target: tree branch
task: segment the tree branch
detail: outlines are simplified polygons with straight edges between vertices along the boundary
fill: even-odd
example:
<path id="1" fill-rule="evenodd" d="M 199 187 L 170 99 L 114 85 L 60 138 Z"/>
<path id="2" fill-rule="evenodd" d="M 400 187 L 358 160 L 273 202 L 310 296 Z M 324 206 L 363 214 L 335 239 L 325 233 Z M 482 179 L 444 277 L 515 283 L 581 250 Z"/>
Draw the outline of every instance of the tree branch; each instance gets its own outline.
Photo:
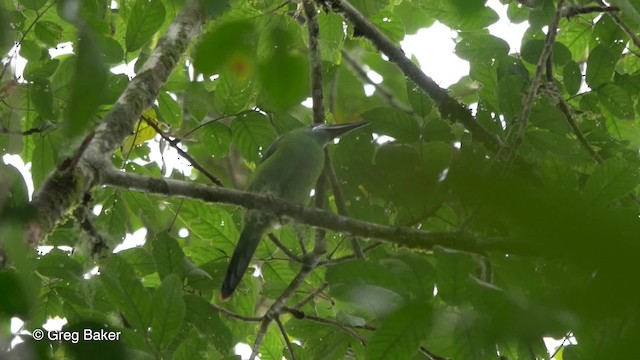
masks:
<path id="1" fill-rule="evenodd" d="M 272 319 L 262 318 L 262 322 L 260 327 L 256 335 L 256 340 L 255 338 L 254 344 L 252 348 L 252 352 L 249 358 L 249 360 L 254 360 L 258 354 L 260 345 L 262 342 L 270 324 L 271 320 Z"/>
<path id="2" fill-rule="evenodd" d="M 376 93 L 387 102 L 391 106 L 410 115 L 415 116 L 416 114 L 412 109 L 406 106 L 394 96 L 394 94 L 384 86 L 382 84 L 378 84 L 373 81 L 362 67 L 346 50 L 342 50 L 342 56 L 361 80 L 366 83 L 373 86 L 376 90 Z"/>
<path id="3" fill-rule="evenodd" d="M 114 186 L 147 193 L 196 199 L 212 203 L 229 203 L 251 209 L 261 209 L 270 211 L 279 216 L 286 216 L 304 224 L 339 232 L 347 232 L 361 237 L 375 238 L 402 247 L 431 250 L 436 246 L 481 254 L 491 251 L 498 251 L 503 253 L 525 255 L 542 255 L 546 251 L 532 243 L 515 242 L 502 238 L 488 238 L 480 239 L 463 232 L 428 232 L 411 228 L 382 225 L 336 215 L 320 209 L 308 208 L 277 198 L 230 189 L 208 186 L 171 179 L 157 178 L 113 170 L 104 173 L 101 184 Z"/>
<path id="4" fill-rule="evenodd" d="M 557 32 L 559 22 L 562 16 L 562 12 L 564 0 L 558 0 L 557 9 L 554 18 L 549 26 L 542 53 L 538 61 L 535 74 L 531 82 L 531 86 L 523 105 L 523 109 L 517 119 L 515 126 L 507 138 L 507 141 L 510 146 L 505 158 L 511 164 L 516 157 L 519 147 L 523 141 L 526 133 L 529 118 L 532 110 L 535 97 L 539 88 L 541 79 L 548 59 L 551 55 Z"/>
<path id="5" fill-rule="evenodd" d="M 503 145 L 502 140 L 496 135 L 490 132 L 474 119 L 469 109 L 450 96 L 447 90 L 439 87 L 433 80 L 422 72 L 419 67 L 406 57 L 403 51 L 392 42 L 381 32 L 360 12 L 345 0 L 327 0 L 333 10 L 341 15 L 355 26 L 363 36 L 368 39 L 383 53 L 409 78 L 414 82 L 434 100 L 442 116 L 452 122 L 460 122 L 481 142 L 489 149 L 497 152 Z"/>
<path id="6" fill-rule="evenodd" d="M 311 0 L 302 0 L 302 5 L 304 10 L 308 31 L 310 64 L 311 70 L 311 89 L 313 104 L 313 124 L 320 124 L 324 123 L 324 107 L 323 84 L 322 62 L 321 58 L 319 40 L 319 27 L 317 19 L 317 11 Z"/>
<path id="7" fill-rule="evenodd" d="M 610 11 L 608 14 L 614 22 L 617 25 L 629 36 L 634 45 L 638 48 L 640 48 L 640 40 L 636 34 L 636 32 L 629 27 L 622 19 L 617 13 Z M 601 0 L 595 0 L 601 7 L 607 7 L 607 5 Z"/>
<path id="8" fill-rule="evenodd" d="M 292 360 L 296 360 L 296 357 L 294 351 L 293 346 L 289 339 L 285 329 L 282 322 L 281 321 L 279 316 L 275 318 L 275 322 L 276 322 L 279 328 L 290 354 Z"/>
<path id="9" fill-rule="evenodd" d="M 78 165 L 72 169 L 58 169 L 48 176 L 43 185 L 34 196 L 32 204 L 38 211 L 37 221 L 29 224 L 29 228 L 37 228 L 37 231 L 31 231 L 28 241 L 32 244 L 36 244 L 42 235 L 48 233 L 69 211 L 82 201 L 83 195 L 99 182 L 100 171 L 111 168 L 109 158 L 117 148 L 133 131 L 133 127 L 144 111 L 153 104 L 161 88 L 189 45 L 198 33 L 205 20 L 205 13 L 199 0 L 190 0 L 185 5 L 182 11 L 171 24 L 164 35 L 159 39 L 157 47 L 153 50 L 148 59 L 100 124 L 91 132 L 96 134 L 76 161 Z"/>

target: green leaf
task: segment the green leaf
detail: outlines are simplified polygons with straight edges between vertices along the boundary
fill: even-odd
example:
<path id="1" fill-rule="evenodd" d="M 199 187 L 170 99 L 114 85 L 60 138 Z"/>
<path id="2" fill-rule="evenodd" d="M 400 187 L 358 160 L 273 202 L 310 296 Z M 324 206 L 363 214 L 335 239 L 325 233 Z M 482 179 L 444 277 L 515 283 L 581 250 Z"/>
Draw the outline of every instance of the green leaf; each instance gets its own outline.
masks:
<path id="1" fill-rule="evenodd" d="M 625 15 L 626 18 L 631 20 L 636 26 L 640 24 L 640 5 L 637 1 L 631 0 L 611 0 L 611 4 L 620 8 Z"/>
<path id="2" fill-rule="evenodd" d="M 434 254 L 436 259 L 438 297 L 440 297 L 447 303 L 454 306 L 461 305 L 467 301 L 468 293 L 468 279 L 475 266 L 471 255 L 461 252 L 437 247 L 439 248 L 434 249 Z"/>
<path id="3" fill-rule="evenodd" d="M 230 150 L 231 140 L 231 130 L 228 126 L 221 122 L 208 122 L 204 127 L 198 130 L 198 136 L 199 142 L 189 145 L 189 150 L 193 151 L 200 154 L 206 154 L 206 156 L 218 157 L 221 158 L 227 156 Z"/>
<path id="4" fill-rule="evenodd" d="M 526 135 L 526 140 L 533 146 L 541 151 L 564 156 L 576 154 L 580 148 L 578 143 L 562 134 L 540 130 L 529 130 Z"/>
<path id="5" fill-rule="evenodd" d="M 605 44 L 600 44 L 591 50 L 587 62 L 586 79 L 587 84 L 593 89 L 595 89 L 602 84 L 610 81 L 614 71 L 616 61 L 610 49 Z"/>
<path id="6" fill-rule="evenodd" d="M 194 82 L 189 85 L 186 94 L 185 104 L 188 111 L 191 116 L 198 121 L 202 121 L 208 113 L 208 105 L 211 100 L 212 94 L 206 91 L 204 87 L 203 83 L 198 82 Z"/>
<path id="7" fill-rule="evenodd" d="M 221 353 L 226 355 L 229 354 L 233 347 L 236 343 L 229 328 L 220 318 L 219 313 L 213 310 L 210 303 L 200 297 L 193 295 L 185 295 L 184 299 L 187 309 L 187 321 L 195 326 L 199 330 L 202 335 L 211 340 L 215 348 Z"/>
<path id="8" fill-rule="evenodd" d="M 402 284 L 398 284 L 397 279 L 382 265 L 369 261 L 354 260 L 340 263 L 329 267 L 325 275 L 325 280 L 329 283 L 331 294 L 340 300 L 352 304 L 356 309 L 372 316 L 383 317 L 405 302 L 401 295 L 403 291 Z"/>
<path id="9" fill-rule="evenodd" d="M 260 268 L 263 278 L 265 282 L 262 291 L 263 295 L 269 298 L 277 298 L 291 282 L 295 278 L 296 272 L 289 266 L 288 262 L 280 261 L 269 261 L 264 263 Z"/>
<path id="10" fill-rule="evenodd" d="M 598 97 L 603 106 L 615 116 L 622 119 L 634 120 L 635 115 L 633 101 L 627 92 L 617 85 L 610 83 L 605 83 L 597 89 Z"/>
<path id="11" fill-rule="evenodd" d="M 119 42 L 112 38 L 99 36 L 97 38 L 100 44 L 99 49 L 100 53 L 100 57 L 103 62 L 107 64 L 117 64 L 124 60 L 124 52 Z"/>
<path id="12" fill-rule="evenodd" d="M 393 7 L 393 12 L 401 18 L 405 28 L 407 35 L 412 35 L 417 33 L 420 29 L 432 26 L 435 21 L 434 17 L 416 4 L 407 2 L 403 2 Z"/>
<path id="13" fill-rule="evenodd" d="M 532 124 L 539 128 L 544 129 L 560 134 L 567 134 L 570 130 L 566 117 L 557 107 L 553 106 L 547 100 L 543 100 L 536 103 L 530 117 L 530 120 Z"/>
<path id="14" fill-rule="evenodd" d="M 498 14 L 492 9 L 488 7 L 476 7 L 470 12 L 462 6 L 457 6 L 449 0 L 436 0 L 427 2 L 421 7 L 429 14 L 436 17 L 436 19 L 453 29 L 468 30 L 477 30 L 485 28 L 499 20 Z"/>
<path id="15" fill-rule="evenodd" d="M 527 85 L 525 81 L 522 77 L 515 75 L 508 75 L 500 80 L 498 84 L 498 97 L 500 108 L 505 116 L 510 119 L 513 119 L 519 115 L 523 108 L 522 102 L 523 100 L 523 93 Z"/>
<path id="16" fill-rule="evenodd" d="M 482 84 L 482 86 L 478 93 L 483 100 L 484 100 L 494 108 L 498 110 L 499 106 L 497 95 L 498 91 L 498 86 L 497 73 L 495 67 L 485 63 L 470 63 L 470 77 L 474 80 Z"/>
<path id="17" fill-rule="evenodd" d="M 81 135 L 91 123 L 94 115 L 104 95 L 107 84 L 108 69 L 100 56 L 99 46 L 94 35 L 88 32 L 82 32 L 78 46 L 77 55 L 75 63 L 75 71 L 71 86 L 71 94 L 68 106 L 65 113 L 67 134 L 72 137 Z"/>
<path id="18" fill-rule="evenodd" d="M 255 84 L 252 79 L 244 79 L 237 77 L 233 72 L 223 72 L 216 81 L 217 85 L 214 95 L 214 104 L 217 111 L 222 114 L 233 114 L 252 107 L 252 105 L 255 101 L 256 93 Z"/>
<path id="19" fill-rule="evenodd" d="M 184 339 L 178 338 L 182 340 L 180 344 L 173 353 L 172 360 L 189 360 L 197 358 L 205 358 L 205 351 L 209 349 L 207 349 L 207 343 L 205 339 L 201 337 L 199 333 L 196 329 L 192 328 L 188 335 Z M 208 352 L 207 355 L 211 355 Z"/>
<path id="20" fill-rule="evenodd" d="M 469 61 L 478 62 L 488 62 L 495 61 L 507 55 L 509 51 L 509 44 L 504 40 L 491 35 L 478 35 L 476 36 L 464 37 L 456 46 L 454 52 L 461 58 Z"/>
<path id="21" fill-rule="evenodd" d="M 178 242 L 165 231 L 165 232 L 160 233 L 152 243 L 152 253 L 160 278 L 164 280 L 168 276 L 172 274 L 176 275 L 181 279 L 184 277 L 185 273 L 183 262 L 184 258 L 184 254 Z"/>
<path id="22" fill-rule="evenodd" d="M 113 304 L 114 308 L 121 312 L 132 327 L 145 334 L 150 324 L 152 311 L 151 296 L 143 286 L 138 277 L 136 277 L 132 267 L 123 260 L 118 255 L 111 255 L 100 268 L 100 279 L 107 299 Z"/>
<path id="23" fill-rule="evenodd" d="M 391 108 L 384 107 L 370 110 L 361 115 L 364 120 L 371 123 L 371 132 L 383 135 L 387 135 L 396 139 L 401 142 L 410 143 L 415 142 L 418 140 L 420 133 L 420 129 L 416 121 L 410 116 L 398 110 Z"/>
<path id="24" fill-rule="evenodd" d="M 518 24 L 528 20 L 529 14 L 528 8 L 519 3 L 515 2 L 511 2 L 508 4 L 507 15 L 508 19 L 514 24 Z"/>
<path id="25" fill-rule="evenodd" d="M 585 185 L 584 192 L 585 199 L 591 204 L 606 203 L 619 199 L 633 191 L 640 181 L 639 174 L 637 168 L 621 158 L 616 157 L 607 160 L 603 163 L 598 165 L 594 171 L 589 177 Z"/>
<path id="26" fill-rule="evenodd" d="M 433 107 L 433 103 L 431 99 L 425 94 L 423 90 L 416 85 L 413 81 L 407 80 L 406 85 L 407 91 L 407 95 L 412 108 L 419 116 L 426 117 L 430 113 Z"/>
<path id="27" fill-rule="evenodd" d="M 565 66 L 563 70 L 563 83 L 566 90 L 568 94 L 573 95 L 577 94 L 579 90 L 582 83 L 582 73 L 580 68 L 578 64 L 574 61 L 569 61 Z"/>
<path id="28" fill-rule="evenodd" d="M 589 42 L 592 31 L 592 24 L 589 22 L 583 22 L 575 22 L 565 23 L 571 26 L 563 27 L 562 31 L 559 32 L 556 39 L 558 43 L 562 43 L 564 45 L 570 50 L 572 59 L 577 62 L 581 62 L 586 59 L 588 52 Z M 552 11 L 556 11 L 553 8 Z"/>
<path id="29" fill-rule="evenodd" d="M 320 53 L 323 61 L 327 61 L 335 64 L 339 64 L 342 58 L 340 50 L 344 41 L 345 35 L 343 28 L 343 22 L 339 15 L 332 12 L 327 13 L 321 12 L 318 16 L 318 23 L 320 30 L 319 45 L 320 43 Z"/>
<path id="30" fill-rule="evenodd" d="M 37 79 L 32 83 L 31 87 L 30 96 L 36 110 L 41 117 L 45 119 L 55 119 L 56 117 L 54 113 L 54 97 L 50 81 L 43 79 Z"/>
<path id="31" fill-rule="evenodd" d="M 290 319 L 285 325 L 286 332 L 291 336 L 301 340 L 305 355 L 310 359 L 319 360 L 325 360 L 344 359 L 348 348 L 354 349 L 359 342 L 346 332 L 337 330 L 336 327 L 316 323 L 301 319 Z"/>
<path id="32" fill-rule="evenodd" d="M 400 19 L 397 15 L 390 11 L 380 11 L 369 20 L 394 43 L 398 43 L 405 38 L 405 32 L 404 25 Z"/>
<path id="33" fill-rule="evenodd" d="M 25 39 L 21 44 L 20 49 L 20 55 L 29 61 L 37 61 L 43 57 L 43 49 L 34 41 Z"/>
<path id="34" fill-rule="evenodd" d="M 421 342 L 425 339 L 431 327 L 431 311 L 429 305 L 425 303 L 412 303 L 404 306 L 390 316 L 372 336 L 367 346 L 366 355 L 366 359 L 396 359 L 400 360 L 411 359 L 417 352 Z"/>
<path id="35" fill-rule="evenodd" d="M 131 10 L 126 27 L 125 44 L 127 52 L 132 52 L 139 49 L 151 39 L 154 34 L 158 31 L 164 22 L 166 13 L 164 6 L 160 0 L 136 0 Z"/>
<path id="36" fill-rule="evenodd" d="M 19 0 L 18 2 L 28 9 L 36 11 L 43 7 L 47 2 L 47 0 Z"/>
<path id="37" fill-rule="evenodd" d="M 240 115 L 231 122 L 232 140 L 244 158 L 257 163 L 266 150 L 275 141 L 276 134 L 267 117 L 257 112 L 251 112 Z"/>
<path id="38" fill-rule="evenodd" d="M 265 42 L 270 50 L 266 58 L 259 63 L 259 77 L 261 86 L 264 94 L 268 101 L 276 110 L 285 111 L 296 105 L 300 104 L 303 100 L 310 96 L 309 85 L 309 63 L 306 56 L 298 53 L 291 52 L 289 49 L 294 42 L 295 34 L 289 28 L 282 26 L 270 28 L 270 32 L 265 38 Z"/>
<path id="39" fill-rule="evenodd" d="M 116 245 L 113 243 L 119 243 L 125 239 L 127 228 L 127 224 L 129 220 L 128 213 L 128 208 L 118 192 L 114 191 L 112 196 L 109 196 L 103 204 L 102 214 L 95 220 L 96 225 L 103 235 L 108 235 L 107 238 L 112 242 L 108 245 Z"/>
<path id="40" fill-rule="evenodd" d="M 63 33 L 63 28 L 54 22 L 41 20 L 37 22 L 34 28 L 35 36 L 40 40 L 51 47 L 55 47 L 60 41 L 62 37 Z"/>
<path id="41" fill-rule="evenodd" d="M 152 342 L 162 349 L 168 348 L 180 332 L 185 321 L 186 313 L 186 306 L 183 297 L 182 280 L 175 274 L 171 274 L 163 279 L 162 283 L 153 296 L 153 316 L 150 329 Z"/>
<path id="42" fill-rule="evenodd" d="M 46 58 L 36 61 L 28 61 L 25 67 L 24 73 L 24 77 L 26 80 L 33 81 L 36 79 L 44 79 L 48 78 L 53 75 L 58 67 L 60 60 L 56 59 L 51 59 L 48 55 Z"/>
<path id="43" fill-rule="evenodd" d="M 219 259 L 220 253 L 232 254 L 237 241 L 238 233 L 230 214 L 224 208 L 193 201 L 185 201 L 180 209 L 178 215 L 191 232 L 192 242 L 197 238 L 201 239 L 206 244 L 210 246 L 214 244 L 216 249 L 219 252 L 215 259 Z"/>
<path id="44" fill-rule="evenodd" d="M 254 22 L 248 21 L 234 21 L 221 24 L 215 27 L 206 34 L 200 43 L 196 46 L 194 54 L 194 66 L 196 70 L 207 76 L 220 73 L 225 65 L 234 60 L 245 59 L 249 64 L 255 55 L 255 27 Z"/>
<path id="45" fill-rule="evenodd" d="M 145 248 L 141 247 L 134 247 L 136 248 L 125 249 L 117 254 L 129 264 L 133 266 L 135 270 L 137 275 L 142 276 L 150 275 L 156 271 L 156 265 L 153 258 L 149 252 Z"/>
<path id="46" fill-rule="evenodd" d="M 41 257 L 37 262 L 37 271 L 41 274 L 48 277 L 69 280 L 78 280 L 82 278 L 82 266 L 76 260 L 72 259 L 70 255 L 60 251 L 52 251 Z"/>
<path id="47" fill-rule="evenodd" d="M 281 334 L 276 327 L 269 327 L 263 341 L 260 345 L 260 358 L 266 360 L 281 360 L 283 357 L 283 351 L 286 347 Z"/>
<path id="48" fill-rule="evenodd" d="M 545 41 L 541 40 L 531 40 L 522 44 L 521 53 L 522 59 L 532 64 L 537 64 L 543 52 Z M 554 65 L 562 66 L 571 61 L 572 55 L 568 48 L 561 43 L 556 42 L 553 46 L 552 53 L 552 61 Z"/>
<path id="49" fill-rule="evenodd" d="M 45 136 L 35 141 L 37 142 L 33 151 L 32 164 L 32 168 L 31 170 L 35 189 L 38 189 L 44 181 L 46 177 L 55 167 L 57 152 L 52 139 L 51 136 Z"/>
<path id="50" fill-rule="evenodd" d="M 195 289 L 202 290 L 204 291 L 217 289 L 222 281 L 222 275 L 226 269 L 226 265 L 223 269 L 221 261 L 206 263 L 202 267 L 198 267 L 187 258 L 183 258 L 183 263 L 186 273 L 187 282 L 189 286 Z M 212 274 L 216 275 L 220 274 L 220 276 L 213 277 Z"/>
<path id="51" fill-rule="evenodd" d="M 0 272 L 0 286 L 3 290 L 3 296 L 0 297 L 0 313 L 4 316 L 18 316 L 22 318 L 28 318 L 30 305 L 34 301 L 27 294 L 23 286 L 21 277 L 12 270 L 4 269 Z"/>
<path id="52" fill-rule="evenodd" d="M 123 74 L 115 74 L 109 73 L 105 93 L 100 103 L 109 105 L 114 104 L 127 87 L 129 83 L 129 79 L 127 75 Z"/>
<path id="53" fill-rule="evenodd" d="M 176 100 L 174 100 L 170 94 L 166 92 L 161 92 L 158 97 L 158 111 L 161 119 L 172 126 L 178 128 L 182 124 L 183 118 L 183 111 L 180 105 Z"/>
<path id="54" fill-rule="evenodd" d="M 389 3 L 385 0 L 354 0 L 350 3 L 363 14 L 367 17 L 373 16 L 375 14 Z"/>

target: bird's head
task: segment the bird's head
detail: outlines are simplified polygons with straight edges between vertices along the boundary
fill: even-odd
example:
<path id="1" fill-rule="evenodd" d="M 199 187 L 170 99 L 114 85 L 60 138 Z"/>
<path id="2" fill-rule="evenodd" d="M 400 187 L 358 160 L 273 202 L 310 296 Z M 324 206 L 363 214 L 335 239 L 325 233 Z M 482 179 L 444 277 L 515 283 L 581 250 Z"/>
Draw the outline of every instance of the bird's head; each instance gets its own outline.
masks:
<path id="1" fill-rule="evenodd" d="M 365 121 L 356 122 L 336 125 L 325 125 L 327 124 L 316 125 L 310 128 L 311 133 L 321 141 L 325 145 L 335 139 L 340 137 L 353 130 L 362 127 L 367 126 L 369 123 Z"/>

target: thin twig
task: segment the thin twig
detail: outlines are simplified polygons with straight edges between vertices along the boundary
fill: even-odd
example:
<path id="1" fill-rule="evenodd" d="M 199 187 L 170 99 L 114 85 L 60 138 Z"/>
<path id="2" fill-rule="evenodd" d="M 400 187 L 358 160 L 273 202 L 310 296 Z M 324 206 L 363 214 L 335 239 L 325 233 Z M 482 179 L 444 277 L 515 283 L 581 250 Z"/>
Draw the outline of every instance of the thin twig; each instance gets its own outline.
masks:
<path id="1" fill-rule="evenodd" d="M 550 357 L 550 359 L 553 359 L 558 353 L 565 345 L 565 343 L 571 336 L 571 332 L 570 332 L 566 334 L 562 340 L 562 342 L 560 345 L 554 352 Z"/>
<path id="2" fill-rule="evenodd" d="M 186 159 L 191 165 L 206 177 L 213 183 L 219 186 L 223 186 L 222 182 L 216 177 L 210 173 L 194 159 L 186 152 L 177 145 L 179 142 L 165 134 L 154 121 L 149 118 L 145 116 L 142 116 L 142 119 L 151 127 L 172 147 L 177 151 L 179 155 Z"/>
<path id="3" fill-rule="evenodd" d="M 269 235 L 268 233 L 268 238 L 282 251 L 292 260 L 296 262 L 301 263 L 303 262 L 301 258 L 290 250 L 272 233 L 270 233 Z"/>
<path id="4" fill-rule="evenodd" d="M 611 13 L 620 11 L 620 8 L 613 6 L 587 6 L 571 5 L 565 7 L 562 14 L 563 17 L 571 18 L 572 17 L 583 14 L 596 13 Z"/>
<path id="5" fill-rule="evenodd" d="M 361 329 L 375 331 L 377 328 L 369 325 L 359 326 L 350 325 L 341 323 L 336 320 L 332 319 L 327 319 L 319 317 L 313 315 L 309 315 L 299 310 L 289 308 L 285 308 L 282 310 L 291 314 L 298 319 L 303 319 L 322 324 L 333 326 L 347 333 L 353 337 L 357 339 L 364 345 L 366 345 L 368 341 L 365 337 L 359 334 L 355 329 Z"/>
<path id="6" fill-rule="evenodd" d="M 447 360 L 447 358 L 440 356 L 437 355 L 428 350 L 426 347 L 422 346 L 419 349 L 420 352 L 429 357 L 429 359 L 434 360 Z"/>
<path id="7" fill-rule="evenodd" d="M 518 117 L 515 126 L 509 135 L 507 141 L 510 146 L 505 158 L 508 163 L 512 163 L 517 156 L 518 149 L 524 139 L 527 130 L 528 122 L 533 106 L 534 102 L 547 61 L 551 54 L 557 33 L 558 25 L 561 18 L 564 0 L 558 0 L 557 9 L 554 17 L 551 23 L 548 27 L 548 30 L 542 53 L 538 61 L 535 74 L 531 82 L 531 86 L 524 103 L 522 111 Z"/>
<path id="8" fill-rule="evenodd" d="M 328 259 L 319 263 L 319 266 L 323 266 L 329 264 L 334 264 L 356 259 L 356 255 L 348 255 L 346 256 L 334 259 Z M 378 242 L 375 243 L 363 249 L 363 253 L 367 254 L 366 253 L 382 245 L 384 243 Z"/>
<path id="9" fill-rule="evenodd" d="M 361 78 L 361 80 L 372 86 L 376 89 L 375 94 L 377 94 L 384 99 L 387 103 L 393 107 L 406 113 L 412 115 L 417 115 L 412 109 L 406 106 L 400 101 L 396 97 L 391 91 L 381 84 L 376 83 L 371 79 L 367 73 L 362 67 L 347 51 L 343 49 L 342 52 L 342 56 L 350 66 L 355 72 L 357 76 Z"/>
<path id="10" fill-rule="evenodd" d="M 551 92 L 551 96 L 553 103 L 557 103 L 560 107 L 560 109 L 564 114 L 567 121 L 574 132 L 578 140 L 596 162 L 601 164 L 604 160 L 591 145 L 582 132 L 574 118 L 572 112 L 571 107 L 561 94 L 555 83 L 553 75 L 552 56 L 551 54 L 546 61 L 546 73 L 547 81 L 546 88 Z"/>
<path id="11" fill-rule="evenodd" d="M 255 360 L 256 357 L 259 351 L 260 346 L 268 330 L 271 321 L 272 320 L 265 317 L 261 319 L 261 325 L 256 335 L 256 339 L 254 340 L 254 344 L 252 348 L 252 352 L 249 358 L 249 360 Z"/>
<path id="12" fill-rule="evenodd" d="M 227 317 L 234 319 L 243 321 L 248 322 L 260 322 L 264 319 L 261 317 L 249 317 L 237 314 L 223 307 L 220 307 L 214 304 L 210 304 L 213 309 L 221 313 Z"/>
<path id="13" fill-rule="evenodd" d="M 329 284 L 325 282 L 319 287 L 307 295 L 304 299 L 294 306 L 294 309 L 299 309 L 301 308 L 314 299 L 317 295 L 321 293 L 327 288 Z"/>
<path id="14" fill-rule="evenodd" d="M 332 187 L 332 191 L 334 195 L 336 207 L 339 215 L 344 216 L 349 216 L 345 200 L 332 163 L 330 158 L 326 155 L 325 162 L 324 171 L 329 180 Z M 355 257 L 360 259 L 364 259 L 364 254 L 357 238 L 353 237 L 351 240 L 352 247 Z"/>
<path id="15" fill-rule="evenodd" d="M 239 116 L 243 114 L 255 112 L 255 110 L 251 109 L 247 110 L 244 110 L 234 114 L 224 115 L 221 116 L 201 124 L 197 126 L 183 135 L 183 136 L 179 138 L 175 138 L 175 143 L 177 144 L 179 143 L 185 138 L 194 132 L 208 125 L 209 124 L 217 122 L 226 118 L 232 117 L 235 116 Z"/>
<path id="16" fill-rule="evenodd" d="M 33 128 L 23 131 L 16 131 L 10 130 L 6 128 L 0 128 L 0 134 L 16 135 L 25 136 L 31 135 L 33 134 L 40 133 L 46 130 L 46 128 Z"/>
<path id="17" fill-rule="evenodd" d="M 309 314 L 303 311 L 297 309 L 285 307 L 282 310 L 293 315 L 295 317 L 299 319 L 304 319 L 319 323 L 326 324 L 334 326 L 345 327 L 351 328 L 360 329 L 371 331 L 377 331 L 378 327 L 366 324 L 362 325 L 354 325 L 346 324 L 342 323 L 335 319 L 330 319 L 324 318 Z"/>
<path id="18" fill-rule="evenodd" d="M 324 122 L 323 86 L 322 67 L 319 42 L 319 28 L 317 20 L 317 12 L 315 7 L 311 0 L 302 0 L 302 4 L 306 19 L 309 37 L 309 51 L 311 71 L 311 83 L 313 106 L 313 124 L 323 124 Z M 286 302 L 303 283 L 308 275 L 317 265 L 320 258 L 326 250 L 325 237 L 326 230 L 319 228 L 316 232 L 316 239 L 314 249 L 311 253 L 305 255 L 303 266 L 289 285 L 267 311 L 255 340 L 250 360 L 254 360 L 257 352 L 272 319 L 277 319 Z M 321 175 L 316 185 L 316 189 L 315 199 L 316 207 L 322 208 L 324 199 L 324 185 L 325 177 Z M 328 154 L 325 149 L 325 156 Z"/>
<path id="19" fill-rule="evenodd" d="M 278 326 L 288 349 L 291 357 L 291 360 L 296 360 L 296 357 L 294 351 L 293 346 L 289 339 L 285 329 L 283 325 L 279 316 L 278 316 L 274 319 Z"/>

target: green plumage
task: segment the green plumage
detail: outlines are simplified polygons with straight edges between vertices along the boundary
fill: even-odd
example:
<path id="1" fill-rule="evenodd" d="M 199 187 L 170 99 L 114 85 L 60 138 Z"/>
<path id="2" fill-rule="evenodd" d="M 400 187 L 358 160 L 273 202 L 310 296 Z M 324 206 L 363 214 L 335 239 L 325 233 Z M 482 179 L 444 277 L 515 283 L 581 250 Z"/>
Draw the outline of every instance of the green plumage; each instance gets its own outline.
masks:
<path id="1" fill-rule="evenodd" d="M 321 125 L 310 128 L 296 129 L 279 137 L 268 149 L 249 182 L 247 186 L 247 191 L 272 195 L 295 203 L 306 204 L 324 166 L 324 147 L 332 140 L 354 129 L 367 125 L 366 121 L 332 126 Z M 222 285 L 221 297 L 224 301 L 230 297 L 241 280 L 262 237 L 265 233 L 272 230 L 278 223 L 276 217 L 270 213 L 259 210 L 249 210 L 245 213 L 244 222 L 244 227 L 235 250 L 233 254 Z"/>

